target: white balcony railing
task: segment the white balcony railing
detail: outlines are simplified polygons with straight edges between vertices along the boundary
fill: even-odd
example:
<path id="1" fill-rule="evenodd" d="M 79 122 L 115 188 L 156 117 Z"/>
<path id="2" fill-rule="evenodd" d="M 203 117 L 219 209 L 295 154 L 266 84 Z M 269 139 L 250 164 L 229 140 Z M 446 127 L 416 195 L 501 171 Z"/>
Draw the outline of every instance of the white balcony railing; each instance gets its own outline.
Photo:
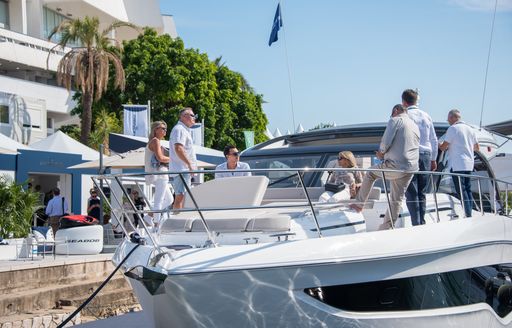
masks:
<path id="1" fill-rule="evenodd" d="M 43 40 L 23 34 L 0 28 L 0 58 L 9 61 L 43 69 L 48 69 L 52 71 L 56 71 L 59 62 L 65 53 L 71 50 L 71 48 L 67 48 L 63 49 L 58 47 L 53 50 L 51 49 L 55 47 L 55 43 Z M 47 68 L 47 60 L 50 50 L 52 54 L 50 55 Z"/>

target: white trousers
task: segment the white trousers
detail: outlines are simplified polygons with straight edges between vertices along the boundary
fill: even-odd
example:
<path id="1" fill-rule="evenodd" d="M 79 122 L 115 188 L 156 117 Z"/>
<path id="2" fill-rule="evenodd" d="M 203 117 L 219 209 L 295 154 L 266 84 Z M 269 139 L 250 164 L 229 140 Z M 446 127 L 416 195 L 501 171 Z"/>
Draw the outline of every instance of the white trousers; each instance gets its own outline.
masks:
<path id="1" fill-rule="evenodd" d="M 169 188 L 168 179 L 157 179 L 154 183 L 155 188 L 153 210 L 162 210 L 167 208 L 173 203 L 174 199 L 172 194 Z M 153 220 L 158 224 L 161 220 L 161 213 L 154 213 Z"/>

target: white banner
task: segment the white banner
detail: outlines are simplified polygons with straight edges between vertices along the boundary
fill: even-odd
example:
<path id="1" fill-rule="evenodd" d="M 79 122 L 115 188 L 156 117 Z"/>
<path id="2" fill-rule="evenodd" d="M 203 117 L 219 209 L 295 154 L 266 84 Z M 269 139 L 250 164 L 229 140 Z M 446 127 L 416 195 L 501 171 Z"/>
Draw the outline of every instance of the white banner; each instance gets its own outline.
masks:
<path id="1" fill-rule="evenodd" d="M 148 105 L 123 105 L 124 111 L 124 134 L 134 136 L 148 137 L 149 132 L 148 129 Z"/>

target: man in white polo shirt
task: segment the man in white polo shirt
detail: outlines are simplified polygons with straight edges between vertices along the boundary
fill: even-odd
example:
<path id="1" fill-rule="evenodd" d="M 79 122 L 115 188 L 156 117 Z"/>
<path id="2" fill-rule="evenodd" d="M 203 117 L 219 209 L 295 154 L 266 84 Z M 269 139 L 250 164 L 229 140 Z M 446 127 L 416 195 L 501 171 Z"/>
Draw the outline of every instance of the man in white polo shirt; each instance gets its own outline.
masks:
<path id="1" fill-rule="evenodd" d="M 456 109 L 451 109 L 448 114 L 448 121 L 450 125 L 444 137 L 444 141 L 439 147 L 441 151 L 447 150 L 448 160 L 449 165 L 453 173 L 465 174 L 470 175 L 474 167 L 474 151 L 479 151 L 479 145 L 477 139 L 476 134 L 472 128 L 461 120 L 461 115 L 460 111 Z M 470 177 L 462 177 L 452 176 L 457 194 L 463 199 L 464 208 L 466 217 L 472 217 L 472 205 L 473 201 L 471 189 L 471 182 Z"/>
<path id="2" fill-rule="evenodd" d="M 173 128 L 170 135 L 169 148 L 169 158 L 170 156 L 169 169 L 171 172 L 182 171 L 189 171 L 196 170 L 196 165 L 197 161 L 192 139 L 191 134 L 189 129 L 194 125 L 196 117 L 192 109 L 187 107 L 179 111 L 179 121 Z M 182 179 L 177 175 L 173 176 L 172 184 L 175 194 L 175 199 L 173 205 L 173 209 L 178 209 L 183 208 L 186 189 Z M 182 175 L 186 183 L 190 188 L 191 182 L 191 176 L 188 172 Z"/>

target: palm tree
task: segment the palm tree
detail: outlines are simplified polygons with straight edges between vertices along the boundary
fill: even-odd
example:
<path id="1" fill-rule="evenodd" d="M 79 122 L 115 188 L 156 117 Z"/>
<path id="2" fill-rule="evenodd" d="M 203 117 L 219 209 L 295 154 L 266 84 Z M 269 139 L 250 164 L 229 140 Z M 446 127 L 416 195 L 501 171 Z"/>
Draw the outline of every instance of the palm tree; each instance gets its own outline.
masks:
<path id="1" fill-rule="evenodd" d="M 99 31 L 99 21 L 97 17 L 86 17 L 82 19 L 65 20 L 50 33 L 48 41 L 55 35 L 60 36 L 60 40 L 54 48 L 59 46 L 63 48 L 71 44 L 81 44 L 81 47 L 75 47 L 63 56 L 58 65 L 57 72 L 57 82 L 70 90 L 72 85 L 73 75 L 76 87 L 81 89 L 82 95 L 82 103 L 81 142 L 87 145 L 91 131 L 93 99 L 97 101 L 107 89 L 109 78 L 109 68 L 111 63 L 114 70 L 115 77 L 114 82 L 114 87 L 124 90 L 125 84 L 125 75 L 121 60 L 115 50 L 121 51 L 121 45 L 117 40 L 110 38 L 110 33 L 117 28 L 125 26 L 136 29 L 135 25 L 129 23 L 117 21 L 108 26 L 104 31 Z M 50 51 L 48 58 L 52 52 Z"/>

